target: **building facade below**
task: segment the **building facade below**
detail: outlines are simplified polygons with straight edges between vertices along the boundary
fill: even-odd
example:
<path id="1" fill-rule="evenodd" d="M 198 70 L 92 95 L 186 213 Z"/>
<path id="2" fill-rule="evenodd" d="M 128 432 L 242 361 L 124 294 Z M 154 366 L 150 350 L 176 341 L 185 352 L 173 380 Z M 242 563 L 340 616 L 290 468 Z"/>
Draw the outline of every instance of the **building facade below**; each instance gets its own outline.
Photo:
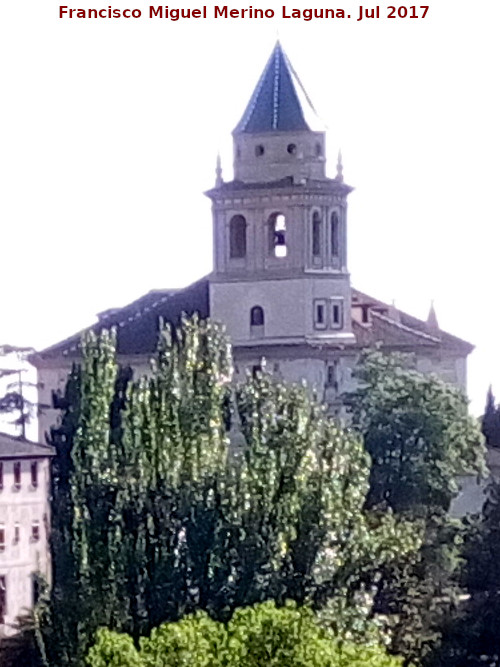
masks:
<path id="1" fill-rule="evenodd" d="M 18 629 L 18 617 L 26 614 L 33 606 L 37 599 L 40 575 L 50 582 L 49 534 L 50 518 L 50 460 L 54 453 L 54 448 L 0 433 L 0 639 L 15 634 Z"/>

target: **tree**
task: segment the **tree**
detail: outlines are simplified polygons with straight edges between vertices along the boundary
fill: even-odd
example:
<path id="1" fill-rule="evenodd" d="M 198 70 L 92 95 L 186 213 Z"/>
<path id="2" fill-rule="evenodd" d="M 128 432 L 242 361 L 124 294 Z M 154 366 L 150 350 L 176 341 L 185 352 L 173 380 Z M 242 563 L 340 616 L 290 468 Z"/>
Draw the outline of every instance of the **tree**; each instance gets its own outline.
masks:
<path id="1" fill-rule="evenodd" d="M 404 656 L 405 661 L 420 665 L 427 664 L 428 658 L 438 647 L 449 619 L 457 614 L 464 591 L 460 581 L 463 564 L 463 544 L 465 531 L 461 522 L 443 515 L 435 514 L 426 518 L 423 543 L 417 552 L 395 562 L 384 568 L 375 600 L 374 609 L 378 615 L 387 615 L 390 620 L 389 645 L 392 652 Z"/>
<path id="2" fill-rule="evenodd" d="M 29 353 L 34 352 L 32 348 L 15 347 L 10 345 L 1 345 L 0 350 L 0 357 L 7 357 L 0 367 L 0 414 L 10 415 L 14 417 L 12 424 L 19 426 L 21 437 L 26 438 L 26 427 L 37 412 L 39 407 L 35 401 L 29 398 L 30 389 L 36 388 L 37 384 L 23 379 L 23 375 L 27 370 L 26 360 Z M 8 378 L 7 384 L 3 381 Z"/>
<path id="3" fill-rule="evenodd" d="M 482 420 L 482 432 L 485 437 L 486 445 L 490 447 L 500 447 L 500 408 L 496 405 L 491 385 L 490 385 L 488 390 L 485 411 Z"/>
<path id="4" fill-rule="evenodd" d="M 38 382 L 30 380 L 30 375 L 34 375 L 35 371 L 28 363 L 29 355 L 34 352 L 34 348 L 11 346 L 13 345 L 0 345 L 0 357 L 5 357 L 0 366 L 0 415 L 9 415 L 13 419 L 8 423 L 14 425 L 22 438 L 26 438 L 27 428 L 31 421 L 40 415 L 44 409 L 49 406 L 36 401 L 36 391 L 39 387 Z"/>
<path id="5" fill-rule="evenodd" d="M 54 484 L 54 586 L 43 629 L 51 665 L 77 665 L 99 625 L 130 633 L 135 640 L 166 621 L 175 621 L 201 609 L 217 620 L 226 621 L 235 609 L 272 598 L 282 605 L 288 598 L 320 608 L 333 599 L 355 599 L 357 592 L 370 586 L 383 564 L 417 548 L 418 538 L 412 526 L 396 522 L 391 515 L 368 518 L 363 510 L 368 483 L 368 460 L 359 439 L 339 429 L 309 397 L 305 388 L 285 385 L 260 372 L 235 390 L 231 385 L 231 351 L 221 326 L 191 319 L 174 331 L 165 329 L 151 375 L 132 382 L 129 373 L 116 365 L 113 335 L 89 336 L 84 343 L 82 370 L 75 369 L 67 388 L 61 429 L 53 435 L 56 449 Z M 359 624 L 372 610 L 363 606 L 352 621 Z M 239 448 L 230 445 L 230 436 L 243 445 Z"/>
<path id="6" fill-rule="evenodd" d="M 90 667 L 144 667 L 144 663 L 137 650 L 134 645 L 133 638 L 124 633 L 119 633 L 110 631 L 105 628 L 100 628 L 96 634 L 96 643 L 90 649 L 87 657 L 86 662 Z"/>
<path id="7" fill-rule="evenodd" d="M 462 591 L 460 584 L 464 530 L 460 523 L 446 516 L 450 503 L 457 490 L 457 479 L 460 474 L 481 473 L 484 469 L 484 449 L 478 425 L 468 414 L 466 400 L 459 390 L 443 382 L 435 376 L 425 376 L 414 369 L 412 357 L 404 355 L 383 355 L 379 352 L 371 351 L 363 355 L 355 374 L 361 386 L 346 398 L 352 414 L 354 428 L 363 436 L 365 446 L 371 457 L 370 488 L 367 497 L 367 508 L 391 508 L 395 513 L 422 523 L 424 527 L 423 542 L 419 550 L 386 566 L 380 578 L 375 599 L 375 611 L 390 618 L 392 626 L 390 645 L 392 650 L 419 664 L 425 661 L 438 644 L 447 618 L 456 611 Z"/>
<path id="8" fill-rule="evenodd" d="M 411 368 L 412 360 L 408 355 L 385 355 L 372 351 L 363 354 L 355 374 L 360 383 L 360 388 L 348 395 L 346 400 L 351 409 L 353 426 L 363 437 L 366 449 L 371 458 L 370 487 L 367 499 L 367 508 L 383 504 L 390 507 L 397 513 L 421 511 L 426 515 L 437 510 L 448 511 L 451 500 L 458 491 L 457 482 L 458 475 L 483 473 L 485 469 L 483 440 L 476 421 L 469 416 L 467 400 L 460 390 L 436 377 L 422 374 Z"/>
<path id="9" fill-rule="evenodd" d="M 464 554 L 466 561 L 463 578 L 465 589 L 464 601 L 458 610 L 449 619 L 445 627 L 442 645 L 429 659 L 429 664 L 433 667 L 442 667 L 451 664 L 461 667 L 477 667 L 486 665 L 493 667 L 500 665 L 500 565 L 498 555 L 500 551 L 500 484 L 495 480 L 490 486 L 488 497 L 480 517 L 469 519 Z"/>
<path id="10" fill-rule="evenodd" d="M 278 609 L 272 601 L 237 610 L 227 624 L 214 621 L 204 611 L 188 616 L 177 622 L 164 624 L 153 630 L 150 637 L 140 639 L 140 651 L 135 650 L 131 637 L 104 629 L 98 630 L 96 643 L 90 648 L 86 661 L 89 667 L 197 667 L 301 667 L 397 667 L 402 664 L 400 659 L 389 655 L 380 647 L 361 646 L 336 640 L 321 628 L 310 609 L 298 607 L 292 602 Z"/>

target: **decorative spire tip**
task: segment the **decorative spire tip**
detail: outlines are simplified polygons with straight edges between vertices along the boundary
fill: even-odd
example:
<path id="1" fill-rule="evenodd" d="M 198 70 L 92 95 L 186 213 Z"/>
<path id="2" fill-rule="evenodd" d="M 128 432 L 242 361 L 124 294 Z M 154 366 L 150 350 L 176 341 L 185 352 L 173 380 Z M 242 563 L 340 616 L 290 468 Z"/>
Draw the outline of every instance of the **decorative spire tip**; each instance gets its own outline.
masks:
<path id="1" fill-rule="evenodd" d="M 431 302 L 429 312 L 427 319 L 427 324 L 429 328 L 434 331 L 439 331 L 439 326 L 436 313 L 434 304 L 434 300 L 432 298 Z"/>
<path id="2" fill-rule="evenodd" d="M 222 175 L 221 157 L 219 152 L 217 153 L 216 164 L 216 184 L 215 182 L 216 187 L 217 187 L 221 186 L 223 182 Z"/>
<path id="3" fill-rule="evenodd" d="M 336 180 L 343 182 L 343 173 L 342 154 L 341 150 L 340 148 L 338 154 L 337 169 L 337 173 Z"/>

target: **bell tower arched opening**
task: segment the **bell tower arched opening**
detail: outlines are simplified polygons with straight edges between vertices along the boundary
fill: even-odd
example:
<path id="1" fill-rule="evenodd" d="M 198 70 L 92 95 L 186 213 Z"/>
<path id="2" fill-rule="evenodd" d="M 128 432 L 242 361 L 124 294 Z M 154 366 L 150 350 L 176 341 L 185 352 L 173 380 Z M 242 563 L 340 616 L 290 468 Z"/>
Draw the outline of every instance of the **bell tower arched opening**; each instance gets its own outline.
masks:
<path id="1" fill-rule="evenodd" d="M 280 213 L 273 213 L 268 220 L 269 254 L 277 258 L 283 258 L 287 256 L 287 233 L 286 218 L 284 214 Z"/>

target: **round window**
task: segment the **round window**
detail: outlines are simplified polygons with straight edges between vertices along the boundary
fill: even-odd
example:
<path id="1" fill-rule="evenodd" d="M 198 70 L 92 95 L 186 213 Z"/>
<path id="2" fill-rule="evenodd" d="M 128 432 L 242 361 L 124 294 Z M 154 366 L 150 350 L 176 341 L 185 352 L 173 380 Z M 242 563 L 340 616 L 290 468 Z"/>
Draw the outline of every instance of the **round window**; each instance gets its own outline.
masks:
<path id="1" fill-rule="evenodd" d="M 296 144 L 292 143 L 290 143 L 287 147 L 287 152 L 291 155 L 295 155 L 297 152 L 297 148 Z"/>

